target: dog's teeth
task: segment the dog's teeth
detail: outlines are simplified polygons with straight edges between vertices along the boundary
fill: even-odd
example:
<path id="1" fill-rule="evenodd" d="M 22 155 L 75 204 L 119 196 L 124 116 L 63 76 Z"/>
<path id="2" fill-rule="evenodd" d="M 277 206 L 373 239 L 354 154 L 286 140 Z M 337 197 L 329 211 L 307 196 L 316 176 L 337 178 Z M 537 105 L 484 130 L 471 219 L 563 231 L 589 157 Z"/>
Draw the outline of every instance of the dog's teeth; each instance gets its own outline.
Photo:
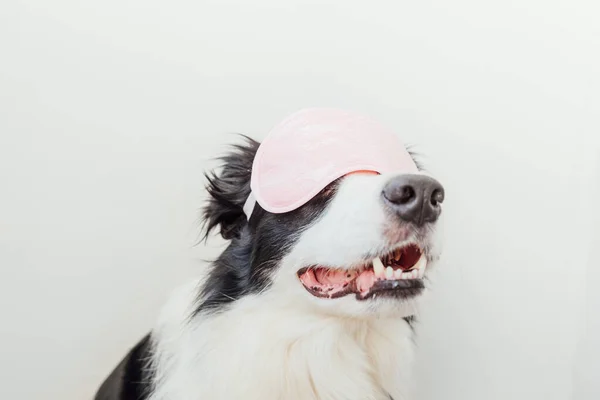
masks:
<path id="1" fill-rule="evenodd" d="M 395 279 L 401 279 L 402 274 L 402 270 L 401 269 L 397 269 L 399 270 L 394 271 L 394 275 Z"/>
<path id="2" fill-rule="evenodd" d="M 392 267 L 388 266 L 385 270 L 385 275 L 386 279 L 392 279 L 394 276 L 394 271 Z"/>
<path id="3" fill-rule="evenodd" d="M 419 271 L 415 269 L 416 270 L 412 270 L 412 279 L 417 279 L 418 277 Z"/>
<path id="4" fill-rule="evenodd" d="M 405 280 L 410 279 L 412 279 L 412 272 L 403 272 L 401 276 L 401 279 Z"/>
<path id="5" fill-rule="evenodd" d="M 375 277 L 383 277 L 385 268 L 380 258 L 378 257 L 377 257 L 372 261 L 374 272 Z"/>

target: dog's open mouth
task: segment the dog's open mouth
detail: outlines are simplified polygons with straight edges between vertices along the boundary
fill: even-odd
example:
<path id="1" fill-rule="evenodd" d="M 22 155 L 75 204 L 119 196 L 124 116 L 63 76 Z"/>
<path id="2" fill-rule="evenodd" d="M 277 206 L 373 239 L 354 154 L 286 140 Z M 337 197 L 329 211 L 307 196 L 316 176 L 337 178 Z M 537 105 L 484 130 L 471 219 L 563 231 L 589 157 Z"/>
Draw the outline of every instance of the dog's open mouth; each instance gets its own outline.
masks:
<path id="1" fill-rule="evenodd" d="M 351 269 L 336 268 L 317 266 L 313 266 L 299 270 L 298 275 L 304 287 L 314 296 L 324 298 L 337 298 L 354 293 L 359 300 L 364 300 L 372 297 L 377 294 L 406 299 L 419 295 L 424 288 L 423 278 L 427 264 L 427 257 L 418 246 L 411 244 L 395 250 L 381 257 L 376 257 L 368 264 Z"/>

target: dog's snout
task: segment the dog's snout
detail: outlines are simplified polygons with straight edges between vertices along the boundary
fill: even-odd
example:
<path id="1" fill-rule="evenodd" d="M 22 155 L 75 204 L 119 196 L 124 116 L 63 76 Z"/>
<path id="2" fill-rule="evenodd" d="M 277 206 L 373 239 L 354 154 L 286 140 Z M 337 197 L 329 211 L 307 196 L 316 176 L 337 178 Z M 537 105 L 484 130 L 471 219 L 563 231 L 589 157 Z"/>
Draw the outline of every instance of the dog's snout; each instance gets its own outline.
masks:
<path id="1" fill-rule="evenodd" d="M 430 177 L 423 175 L 401 175 L 391 179 L 385 186 L 382 193 L 385 200 L 402 220 L 421 226 L 429 222 L 435 222 L 441 213 L 441 205 L 445 195 L 443 186 L 436 180 Z"/>

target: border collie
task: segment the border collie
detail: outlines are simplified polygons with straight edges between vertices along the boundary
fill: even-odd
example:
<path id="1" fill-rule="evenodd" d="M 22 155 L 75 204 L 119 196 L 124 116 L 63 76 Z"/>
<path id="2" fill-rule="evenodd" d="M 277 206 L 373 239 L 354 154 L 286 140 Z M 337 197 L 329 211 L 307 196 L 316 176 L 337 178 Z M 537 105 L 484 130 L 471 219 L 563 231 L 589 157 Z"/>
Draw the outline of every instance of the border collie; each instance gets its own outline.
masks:
<path id="1" fill-rule="evenodd" d="M 243 144 L 237 145 L 222 160 L 220 171 L 207 174 L 209 198 L 204 210 L 205 236 L 216 230 L 229 242 L 225 250 L 212 265 L 206 277 L 180 288 L 167 302 L 153 330 L 132 349 L 103 383 L 96 395 L 95 400 L 396 400 L 409 398 L 414 340 L 412 325 L 419 303 L 426 290 L 427 277 L 439 257 L 440 251 L 436 234 L 444 193 L 443 186 L 419 168 L 419 174 L 378 174 L 354 173 L 336 180 L 299 209 L 281 214 L 272 214 L 256 205 L 249 221 L 242 210 L 249 195 L 252 162 L 260 143 L 246 137 Z"/>

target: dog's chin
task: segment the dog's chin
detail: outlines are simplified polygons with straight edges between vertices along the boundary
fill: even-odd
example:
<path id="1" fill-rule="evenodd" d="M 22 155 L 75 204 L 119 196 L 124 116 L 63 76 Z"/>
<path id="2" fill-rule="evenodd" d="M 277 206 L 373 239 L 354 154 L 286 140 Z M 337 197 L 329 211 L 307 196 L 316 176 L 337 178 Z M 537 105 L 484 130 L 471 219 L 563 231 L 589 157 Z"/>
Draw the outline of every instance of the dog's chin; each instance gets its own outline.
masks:
<path id="1" fill-rule="evenodd" d="M 428 288 L 424 288 L 415 293 L 406 294 L 408 293 L 397 290 L 383 290 L 375 292 L 370 297 L 361 300 L 357 300 L 356 295 L 349 295 L 332 299 L 328 299 L 307 294 L 305 289 L 302 289 L 309 297 L 311 309 L 328 316 L 342 318 L 352 320 L 367 320 L 385 318 L 404 318 L 418 315 L 423 300 L 427 296 Z"/>
<path id="2" fill-rule="evenodd" d="M 425 289 L 424 279 L 427 266 L 427 255 L 417 244 L 406 244 L 387 253 L 359 263 L 352 267 L 335 267 L 316 265 L 305 267 L 298 271 L 297 275 L 302 285 L 311 295 L 324 301 L 349 297 L 353 297 L 359 302 L 372 302 L 376 300 L 386 299 L 391 301 L 410 302 L 420 297 Z"/>

